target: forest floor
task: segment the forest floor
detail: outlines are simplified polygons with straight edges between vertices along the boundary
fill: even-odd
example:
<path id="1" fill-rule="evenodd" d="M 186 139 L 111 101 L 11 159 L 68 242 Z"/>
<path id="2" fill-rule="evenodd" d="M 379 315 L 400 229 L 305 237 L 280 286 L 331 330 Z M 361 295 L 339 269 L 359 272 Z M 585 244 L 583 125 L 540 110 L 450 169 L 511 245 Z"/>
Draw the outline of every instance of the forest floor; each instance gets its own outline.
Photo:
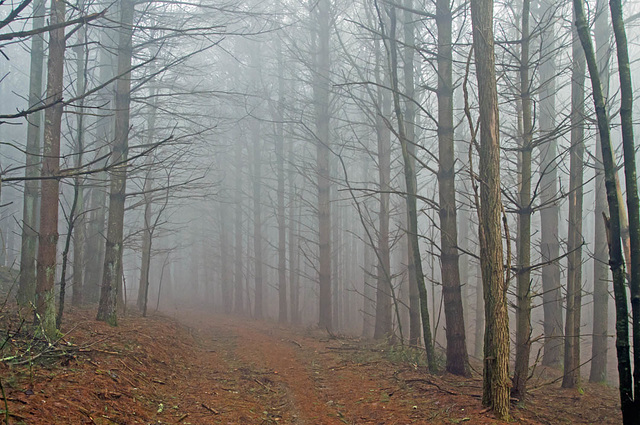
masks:
<path id="1" fill-rule="evenodd" d="M 269 323 L 192 311 L 171 316 L 156 314 L 149 318 L 125 317 L 115 329 L 94 320 L 94 310 L 72 310 L 66 315 L 62 338 L 52 346 L 41 345 L 37 340 L 20 338 L 25 334 L 17 331 L 17 315 L 6 307 L 0 311 L 0 331 L 13 336 L 0 354 L 4 359 L 13 352 L 20 353 L 20 358 L 0 362 L 0 379 L 6 393 L 0 400 L 1 424 L 5 423 L 5 402 L 8 407 L 10 424 L 50 425 L 59 424 L 127 425 L 132 424 L 434 424 L 500 424 L 481 404 L 481 376 L 466 379 L 448 375 L 432 376 L 412 360 L 412 352 L 352 338 L 337 337 L 318 330 L 293 328 Z M 513 404 L 513 422 L 526 424 L 621 424 L 616 390 L 610 387 L 586 384 L 579 390 L 562 390 L 550 375 L 533 379 L 531 394 L 526 402 Z"/>

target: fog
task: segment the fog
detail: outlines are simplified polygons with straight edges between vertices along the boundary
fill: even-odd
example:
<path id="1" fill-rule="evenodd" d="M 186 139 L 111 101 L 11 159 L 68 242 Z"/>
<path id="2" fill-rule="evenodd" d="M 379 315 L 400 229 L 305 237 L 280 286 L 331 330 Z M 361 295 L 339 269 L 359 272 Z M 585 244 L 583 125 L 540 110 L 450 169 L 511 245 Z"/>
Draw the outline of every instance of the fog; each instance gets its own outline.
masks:
<path id="1" fill-rule="evenodd" d="M 2 264 L 20 271 L 16 299 L 43 314 L 73 305 L 101 310 L 97 317 L 114 323 L 123 315 L 177 314 L 184 309 L 202 309 L 218 313 L 324 329 L 332 332 L 424 347 L 426 322 L 437 354 L 446 357 L 447 371 L 465 370 L 466 357 L 483 360 L 485 319 L 478 215 L 484 186 L 479 89 L 470 7 L 466 2 L 378 1 L 122 1 L 80 0 L 61 7 L 27 0 L 0 4 L 0 148 Z M 589 73 L 580 61 L 581 46 L 573 32 L 572 5 L 543 1 L 530 3 L 517 0 L 494 3 L 495 70 L 499 116 L 499 184 L 503 273 L 506 279 L 511 363 L 519 345 L 527 352 L 525 372 L 540 365 L 563 368 L 567 338 L 580 347 L 576 365 L 583 380 L 618 382 L 615 348 L 615 311 L 602 213 L 608 213 Z M 590 0 L 585 2 L 611 121 L 611 138 L 618 164 L 622 164 L 618 64 L 607 4 Z M 637 2 L 624 4 L 632 77 L 638 75 Z M 49 39 L 57 32 L 65 58 L 50 56 Z M 42 305 L 45 291 L 60 299 L 51 307 Z M 415 245 L 422 270 L 416 272 Z M 567 316 L 578 323 L 568 331 Z M 622 194 L 627 185 L 619 170 Z M 53 6 L 62 16 L 49 15 Z"/>

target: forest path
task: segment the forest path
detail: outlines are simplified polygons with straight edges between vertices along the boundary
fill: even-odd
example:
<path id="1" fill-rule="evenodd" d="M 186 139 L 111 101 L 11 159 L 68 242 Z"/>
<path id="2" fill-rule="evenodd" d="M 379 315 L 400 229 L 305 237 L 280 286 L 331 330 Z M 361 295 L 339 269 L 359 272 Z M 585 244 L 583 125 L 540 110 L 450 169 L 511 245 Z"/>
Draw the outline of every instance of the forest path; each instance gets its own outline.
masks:
<path id="1" fill-rule="evenodd" d="M 324 331 L 296 329 L 272 323 L 220 316 L 204 317 L 196 312 L 176 314 L 175 318 L 192 329 L 206 352 L 215 351 L 215 356 L 208 360 L 209 367 L 233 377 L 226 377 L 241 386 L 242 404 L 237 403 L 238 394 L 233 390 L 225 392 L 217 390 L 216 409 L 221 413 L 214 423 L 284 423 L 314 425 L 353 424 L 366 424 L 457 423 L 470 421 L 469 413 L 475 413 L 474 423 L 496 423 L 489 413 L 488 417 L 473 395 L 458 394 L 460 401 L 454 391 L 438 389 L 438 378 L 423 380 L 422 372 L 408 364 L 395 365 L 383 356 L 380 349 L 355 339 L 343 338 L 330 338 Z M 245 422 L 234 422 L 243 410 Z M 252 405 L 262 405 L 261 410 L 252 409 Z M 473 409 L 465 408 L 470 402 L 475 405 Z M 443 395 L 449 399 L 442 400 Z"/>
<path id="2" fill-rule="evenodd" d="M 501 424 L 481 404 L 481 378 L 476 375 L 472 380 L 446 374 L 442 376 L 429 375 L 425 369 L 412 361 L 413 351 L 348 337 L 334 337 L 321 330 L 296 328 L 275 323 L 235 317 L 183 312 L 173 316 L 194 331 L 200 341 L 218 355 L 214 368 L 224 364 L 229 367 L 224 373 L 244 386 L 240 391 L 243 405 L 233 401 L 239 394 L 218 392 L 221 414 L 213 423 L 228 424 L 302 424 L 309 425 L 364 424 L 388 425 L 401 424 Z M 512 421 L 523 424 L 617 424 L 620 419 L 615 389 L 585 383 L 582 391 L 561 389 L 556 382 L 550 385 L 550 377 L 539 377 L 531 382 L 533 391 L 527 402 L 512 410 Z M 250 405 L 261 406 L 260 415 L 255 415 L 256 410 L 246 410 Z M 245 421 L 235 420 L 243 409 Z"/>
<path id="3" fill-rule="evenodd" d="M 0 399 L 0 413 L 8 405 L 11 425 L 99 425 L 172 424 L 195 425 L 265 425 L 284 424 L 307 425 L 361 424 L 365 425 L 426 424 L 501 424 L 480 403 L 481 377 L 464 378 L 448 375 L 430 375 L 420 363 L 416 351 L 355 338 L 329 336 L 326 331 L 285 326 L 272 322 L 212 314 L 206 310 L 182 309 L 142 318 L 134 312 L 121 319 L 117 328 L 95 320 L 95 310 L 72 308 L 66 316 L 68 335 L 44 355 L 25 352 L 27 362 L 0 363 L 0 377 L 6 392 L 6 399 Z M 530 398 L 512 409 L 513 424 L 621 424 L 617 390 L 596 384 L 584 384 L 581 390 L 562 390 L 557 379 L 558 371 L 532 379 Z M 19 318 L 14 311 L 0 315 L 0 329 L 14 329 Z M 27 333 L 11 339 L 11 350 L 18 350 L 32 343 Z"/>
<path id="4" fill-rule="evenodd" d="M 334 350 L 339 351 L 344 342 L 337 342 L 324 338 L 320 338 L 268 323 L 215 316 L 211 321 L 192 315 L 181 315 L 177 319 L 192 328 L 204 347 L 212 346 L 220 357 L 213 361 L 226 364 L 233 375 L 243 377 L 243 383 L 251 388 L 243 388 L 246 399 L 256 398 L 263 403 L 262 416 L 265 424 L 283 421 L 283 423 L 328 425 L 350 423 L 375 424 L 379 423 L 390 424 L 415 422 L 408 415 L 412 413 L 412 407 L 403 402 L 405 413 L 399 415 L 397 403 L 391 401 L 389 391 L 363 374 L 349 370 Z M 229 400 L 229 406 L 233 405 L 235 410 L 242 407 Z"/>

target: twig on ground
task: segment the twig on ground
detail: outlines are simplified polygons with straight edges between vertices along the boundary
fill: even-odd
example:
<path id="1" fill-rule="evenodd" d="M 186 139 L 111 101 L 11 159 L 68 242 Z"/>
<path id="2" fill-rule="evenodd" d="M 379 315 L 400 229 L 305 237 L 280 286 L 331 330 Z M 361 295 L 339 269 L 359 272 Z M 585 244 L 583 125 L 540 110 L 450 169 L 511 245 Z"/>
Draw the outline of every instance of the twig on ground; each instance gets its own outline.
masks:
<path id="1" fill-rule="evenodd" d="M 428 379 L 422 378 L 413 378 L 411 379 L 407 379 L 404 381 L 408 383 L 415 382 L 421 382 L 429 384 L 435 386 L 437 389 L 450 395 L 459 395 L 461 394 L 442 388 L 441 386 L 434 382 Z"/>
<path id="2" fill-rule="evenodd" d="M 272 389 L 260 381 L 256 378 L 253 380 L 262 386 L 266 389 L 270 391 L 275 393 L 276 391 Z"/>
<path id="3" fill-rule="evenodd" d="M 212 413 L 216 415 L 218 415 L 221 413 L 215 409 L 212 408 L 208 406 L 204 403 L 201 403 L 202 408 L 203 407 Z"/>

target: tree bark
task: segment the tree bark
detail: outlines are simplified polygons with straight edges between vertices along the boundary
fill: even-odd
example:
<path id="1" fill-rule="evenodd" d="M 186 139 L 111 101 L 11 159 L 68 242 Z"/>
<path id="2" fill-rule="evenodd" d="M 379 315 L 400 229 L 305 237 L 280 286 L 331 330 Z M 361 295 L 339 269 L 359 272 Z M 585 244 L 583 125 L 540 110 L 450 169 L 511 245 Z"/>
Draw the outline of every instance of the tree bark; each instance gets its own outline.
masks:
<path id="1" fill-rule="evenodd" d="M 633 384 L 629 345 L 628 312 L 627 296 L 624 281 L 624 262 L 621 243 L 620 208 L 616 187 L 616 169 L 610 137 L 609 119 L 603 94 L 598 67 L 588 25 L 586 19 L 582 0 L 573 0 L 577 32 L 584 50 L 590 76 L 599 132 L 601 140 L 602 155 L 605 174 L 605 184 L 610 217 L 607 221 L 609 249 L 609 264 L 612 271 L 614 295 L 616 310 L 616 345 L 618 365 L 619 387 L 623 420 L 624 425 L 637 424 L 640 416 L 634 403 L 633 392 Z"/>
<path id="2" fill-rule="evenodd" d="M 429 313 L 427 292 L 424 279 L 419 243 L 417 208 L 417 176 L 414 161 L 409 148 L 415 141 L 408 139 L 405 130 L 404 116 L 401 107 L 398 86 L 398 71 L 396 30 L 396 12 L 395 7 L 390 7 L 390 28 L 388 40 L 389 46 L 391 87 L 393 96 L 393 106 L 397 121 L 398 137 L 401 147 L 403 162 L 403 167 L 406 189 L 406 199 L 409 228 L 408 235 L 411 241 L 411 246 L 418 285 L 423 336 L 429 369 L 432 373 L 437 371 L 437 366 L 432 337 Z"/>
<path id="3" fill-rule="evenodd" d="M 560 273 L 560 268 L 557 260 L 560 255 L 558 231 L 559 207 L 556 199 L 558 195 L 557 160 L 556 111 L 556 33 L 556 3 L 549 0 L 540 0 L 538 19 L 544 23 L 541 29 L 541 55 L 543 59 L 540 65 L 539 122 L 540 138 L 548 138 L 540 145 L 540 179 L 541 227 L 540 248 L 542 260 L 546 265 L 542 267 L 543 312 L 544 348 L 542 365 L 558 368 L 561 362 L 563 324 Z"/>
<path id="4" fill-rule="evenodd" d="M 39 182 L 35 180 L 26 180 L 24 186 L 23 209 L 23 218 L 20 263 L 20 273 L 17 299 L 20 306 L 30 307 L 35 304 L 36 272 L 36 253 L 38 237 L 38 218 Z M 44 57 L 44 33 L 32 36 L 30 60 L 29 107 L 33 107 L 42 102 L 43 71 Z M 29 116 L 27 131 L 25 177 L 32 178 L 39 176 L 40 152 L 41 141 L 40 132 L 42 121 L 42 112 L 35 112 Z M 33 5 L 33 28 L 36 29 L 44 26 L 46 0 L 34 0 Z"/>
<path id="5" fill-rule="evenodd" d="M 117 300 L 122 281 L 122 261 L 123 239 L 124 209 L 126 186 L 130 109 L 130 103 L 133 19 L 135 4 L 132 0 L 121 0 L 121 13 L 118 48 L 118 75 L 122 76 L 116 81 L 115 110 L 115 138 L 113 142 L 111 158 L 112 164 L 120 164 L 110 170 L 111 174 L 109 196 L 109 205 L 103 274 L 97 320 L 106 322 L 113 326 L 117 325 Z"/>
<path id="6" fill-rule="evenodd" d="M 100 172 L 95 175 L 94 183 L 90 189 L 89 204 L 89 214 L 86 238 L 87 251 L 93 254 L 87 258 L 85 274 L 84 295 L 85 302 L 98 302 L 103 271 L 105 243 L 105 224 L 107 205 L 107 191 L 105 185 L 108 181 L 106 172 Z M 112 84 L 104 88 L 98 92 L 98 104 L 103 105 L 100 116 L 95 120 L 96 132 L 95 143 L 99 147 L 96 153 L 97 157 L 105 155 L 113 136 L 113 118 L 114 98 Z M 118 38 L 116 28 L 105 28 L 101 34 L 100 43 L 102 47 L 99 53 L 99 83 L 105 83 L 113 78 L 117 71 L 117 56 L 113 52 L 118 50 L 113 41 Z M 114 10 L 108 14 L 108 19 L 117 20 L 117 4 L 113 4 Z M 106 161 L 101 161 L 95 165 L 102 166 L 106 165 Z"/>
<path id="7" fill-rule="evenodd" d="M 385 122 L 391 114 L 391 101 L 389 91 L 383 87 L 388 85 L 388 72 L 383 71 L 388 67 L 380 66 L 383 62 L 383 56 L 379 41 L 376 44 L 376 53 L 377 107 L 376 124 L 379 200 L 378 213 L 377 268 L 376 291 L 376 305 L 374 339 L 380 339 L 389 338 L 392 334 L 391 275 L 389 229 L 390 214 L 389 209 L 391 185 L 391 133 Z"/>
<path id="8" fill-rule="evenodd" d="M 278 289 L 279 311 L 279 322 L 283 323 L 287 321 L 288 316 L 287 293 L 286 225 L 285 202 L 285 179 L 284 156 L 284 105 L 285 99 L 284 74 L 284 68 L 282 54 L 282 48 L 280 40 L 276 35 L 276 52 L 278 63 L 278 100 L 277 111 L 275 143 L 277 176 L 277 214 L 278 236 Z"/>
<path id="9" fill-rule="evenodd" d="M 475 317 L 475 327 L 474 356 L 478 359 L 482 358 L 484 347 L 484 301 L 483 297 L 482 274 L 479 264 L 476 271 L 477 272 L 475 290 L 476 290 Z"/>
<path id="10" fill-rule="evenodd" d="M 607 372 L 608 337 L 609 317 L 609 278 L 607 250 L 607 238 L 604 222 L 601 218 L 607 209 L 607 203 L 605 187 L 605 178 L 602 160 L 602 151 L 600 134 L 596 133 L 595 186 L 595 225 L 593 250 L 594 254 L 593 324 L 592 355 L 589 382 L 606 382 Z M 610 56 L 611 52 L 610 43 L 609 15 L 606 1 L 600 0 L 597 2 L 594 28 L 598 65 L 604 99 L 608 98 L 609 92 Z"/>
<path id="11" fill-rule="evenodd" d="M 629 219 L 630 267 L 630 280 L 629 284 L 632 318 L 633 370 L 633 390 L 634 398 L 632 414 L 635 418 L 635 423 L 640 423 L 640 265 L 640 201 L 638 192 L 633 125 L 633 91 L 627 40 L 621 4 L 621 0 L 610 0 L 610 6 L 612 21 L 616 43 L 621 99 L 621 107 L 620 111 L 624 158 L 625 181 Z"/>
<path id="12" fill-rule="evenodd" d="M 233 290 L 232 254 L 232 250 L 230 244 L 230 239 L 229 235 L 230 231 L 229 221 L 230 223 L 229 206 L 224 199 L 220 204 L 219 208 L 220 220 L 219 218 L 220 228 L 220 244 L 219 242 L 221 264 L 220 268 L 221 284 L 221 300 L 223 304 L 223 310 L 225 314 L 230 314 L 233 309 L 232 288 Z M 226 160 L 226 154 L 222 157 Z"/>
<path id="13" fill-rule="evenodd" d="M 437 52 L 438 64 L 438 85 L 437 89 L 438 113 L 439 172 L 438 172 L 441 266 L 442 287 L 446 327 L 447 352 L 446 359 L 446 371 L 457 375 L 470 376 L 466 340 L 460 281 L 457 222 L 455 179 L 455 161 L 453 115 L 452 34 L 452 13 L 450 0 L 437 0 L 436 5 L 436 19 L 438 38 Z"/>
<path id="14" fill-rule="evenodd" d="M 76 221 L 73 225 L 73 267 L 72 290 L 72 305 L 77 306 L 81 304 L 83 300 L 84 272 L 84 263 L 85 235 L 86 231 L 85 216 L 84 179 L 81 175 L 74 178 L 74 192 L 77 193 L 77 203 L 76 216 L 69 219 Z M 75 48 L 77 69 L 76 92 L 77 96 L 85 96 L 87 83 L 86 78 L 88 49 L 85 44 L 87 41 L 87 29 L 84 25 L 78 32 L 77 48 Z M 77 146 L 75 167 L 79 169 L 83 165 L 84 149 L 85 144 L 84 135 L 85 131 L 84 124 L 84 98 L 78 100 L 77 115 L 76 142 Z M 86 13 L 84 0 L 80 5 L 80 9 L 82 13 Z"/>
<path id="15" fill-rule="evenodd" d="M 324 329 L 332 330 L 332 309 L 331 254 L 331 239 L 330 148 L 330 116 L 329 105 L 330 83 L 330 52 L 329 47 L 331 19 L 330 0 L 318 0 L 316 7 L 316 32 L 317 44 L 315 54 L 314 83 L 313 87 L 314 95 L 316 134 L 317 209 L 318 221 L 319 264 L 318 268 L 319 286 L 319 326 Z"/>
<path id="16" fill-rule="evenodd" d="M 567 274 L 565 340 L 564 349 L 564 372 L 562 384 L 562 388 L 575 388 L 580 382 L 580 332 L 581 310 L 582 280 L 582 247 L 583 243 L 582 230 L 584 131 L 584 99 L 585 61 L 584 52 L 579 43 L 578 33 L 574 30 L 572 43 L 573 59 L 571 87 L 572 97 L 571 116 L 570 179 L 568 237 L 567 247 L 568 270 Z"/>
<path id="17" fill-rule="evenodd" d="M 144 207 L 142 237 L 142 253 L 137 306 L 143 314 L 143 317 L 146 317 L 147 296 L 148 294 L 152 244 L 152 208 L 150 192 L 152 188 L 153 179 L 151 175 L 153 164 L 150 156 L 147 160 L 147 168 L 143 188 Z M 149 121 L 153 120 L 149 117 Z"/>
<path id="18" fill-rule="evenodd" d="M 288 149 L 288 159 L 289 163 L 288 170 L 289 202 L 288 210 L 289 217 L 288 221 L 289 241 L 289 288 L 290 294 L 289 299 L 290 305 L 289 309 L 290 315 L 290 319 L 293 324 L 300 324 L 299 303 L 298 266 L 297 267 L 298 251 L 298 237 L 296 234 L 296 222 L 295 211 L 297 203 L 297 194 L 295 174 L 294 157 L 294 142 L 290 139 Z"/>
<path id="19" fill-rule="evenodd" d="M 481 183 L 479 214 L 480 252 L 485 308 L 484 363 L 483 378 L 483 404 L 491 408 L 499 419 L 507 419 L 509 415 L 509 375 L 508 371 L 509 343 L 509 330 L 501 232 L 500 152 L 498 107 L 494 49 L 493 24 L 493 0 L 471 0 L 471 7 L 474 50 L 478 88 L 480 123 L 479 179 Z"/>
<path id="20" fill-rule="evenodd" d="M 533 128 L 532 105 L 530 92 L 529 63 L 529 49 L 530 39 L 529 28 L 530 0 L 524 0 L 522 9 L 520 79 L 520 94 L 522 109 L 522 142 L 520 148 L 521 159 L 519 188 L 518 215 L 517 257 L 516 274 L 517 281 L 516 310 L 516 352 L 512 393 L 516 398 L 523 399 L 526 395 L 527 380 L 529 375 L 531 320 L 531 275 L 530 271 L 531 223 L 531 201 L 532 145 Z"/>
<path id="21" fill-rule="evenodd" d="M 413 8 L 413 0 L 404 0 L 404 5 L 405 9 L 403 17 L 404 41 L 404 62 L 403 66 L 404 84 L 404 89 L 406 98 L 404 112 L 405 131 L 407 139 L 411 141 L 415 140 L 416 107 L 414 103 L 415 91 L 415 72 L 414 68 L 415 56 L 415 29 L 413 12 L 409 11 Z M 419 294 L 416 276 L 416 271 L 412 249 L 411 237 L 408 233 L 408 229 L 405 229 L 408 254 L 407 268 L 409 284 L 409 344 L 416 346 L 419 344 L 421 331 Z M 411 161 L 414 161 L 415 147 L 411 142 L 408 147 Z"/>
<path id="22" fill-rule="evenodd" d="M 372 252 L 373 248 L 370 244 L 370 240 L 367 236 L 367 229 L 363 228 L 364 233 L 361 238 L 363 245 L 362 271 L 363 271 L 362 279 L 363 285 L 362 294 L 363 300 L 362 309 L 363 317 L 362 336 L 365 338 L 371 338 L 374 334 L 375 306 L 374 302 L 375 292 L 372 280 L 373 272 L 373 257 Z M 369 155 L 363 155 L 362 170 L 362 179 L 364 183 L 365 189 L 369 187 L 369 170 L 370 168 Z M 363 200 L 364 209 L 368 210 L 368 199 Z"/>
<path id="23" fill-rule="evenodd" d="M 260 129 L 260 123 L 256 119 L 252 119 L 251 125 L 251 136 L 253 148 L 253 220 L 254 227 L 253 229 L 254 243 L 254 283 L 255 287 L 254 310 L 253 318 L 262 319 L 264 314 L 263 310 L 264 306 L 263 289 L 263 270 L 262 247 L 262 210 L 261 212 L 262 171 Z"/>
<path id="24" fill-rule="evenodd" d="M 52 339 L 56 337 L 56 312 L 54 288 L 56 273 L 58 226 L 59 179 L 47 179 L 42 181 L 42 195 L 40 209 L 40 221 L 37 263 L 36 309 L 36 323 L 47 338 Z M 66 44 L 64 28 L 49 30 L 49 50 L 47 70 L 47 88 L 46 99 L 53 105 L 45 110 L 45 119 L 42 170 L 42 177 L 55 176 L 59 170 L 60 145 L 61 133 L 63 82 L 64 56 Z M 50 24 L 54 25 L 65 21 L 66 3 L 61 0 L 52 0 Z"/>
<path id="25" fill-rule="evenodd" d="M 235 183 L 234 192 L 234 236 L 235 240 L 234 247 L 235 252 L 234 267 L 234 313 L 241 314 L 245 313 L 244 295 L 244 287 L 243 264 L 242 260 L 243 256 L 243 233 L 242 220 L 243 216 L 242 193 L 242 177 L 244 168 L 242 158 L 242 147 L 241 136 L 239 133 L 234 144 Z"/>

